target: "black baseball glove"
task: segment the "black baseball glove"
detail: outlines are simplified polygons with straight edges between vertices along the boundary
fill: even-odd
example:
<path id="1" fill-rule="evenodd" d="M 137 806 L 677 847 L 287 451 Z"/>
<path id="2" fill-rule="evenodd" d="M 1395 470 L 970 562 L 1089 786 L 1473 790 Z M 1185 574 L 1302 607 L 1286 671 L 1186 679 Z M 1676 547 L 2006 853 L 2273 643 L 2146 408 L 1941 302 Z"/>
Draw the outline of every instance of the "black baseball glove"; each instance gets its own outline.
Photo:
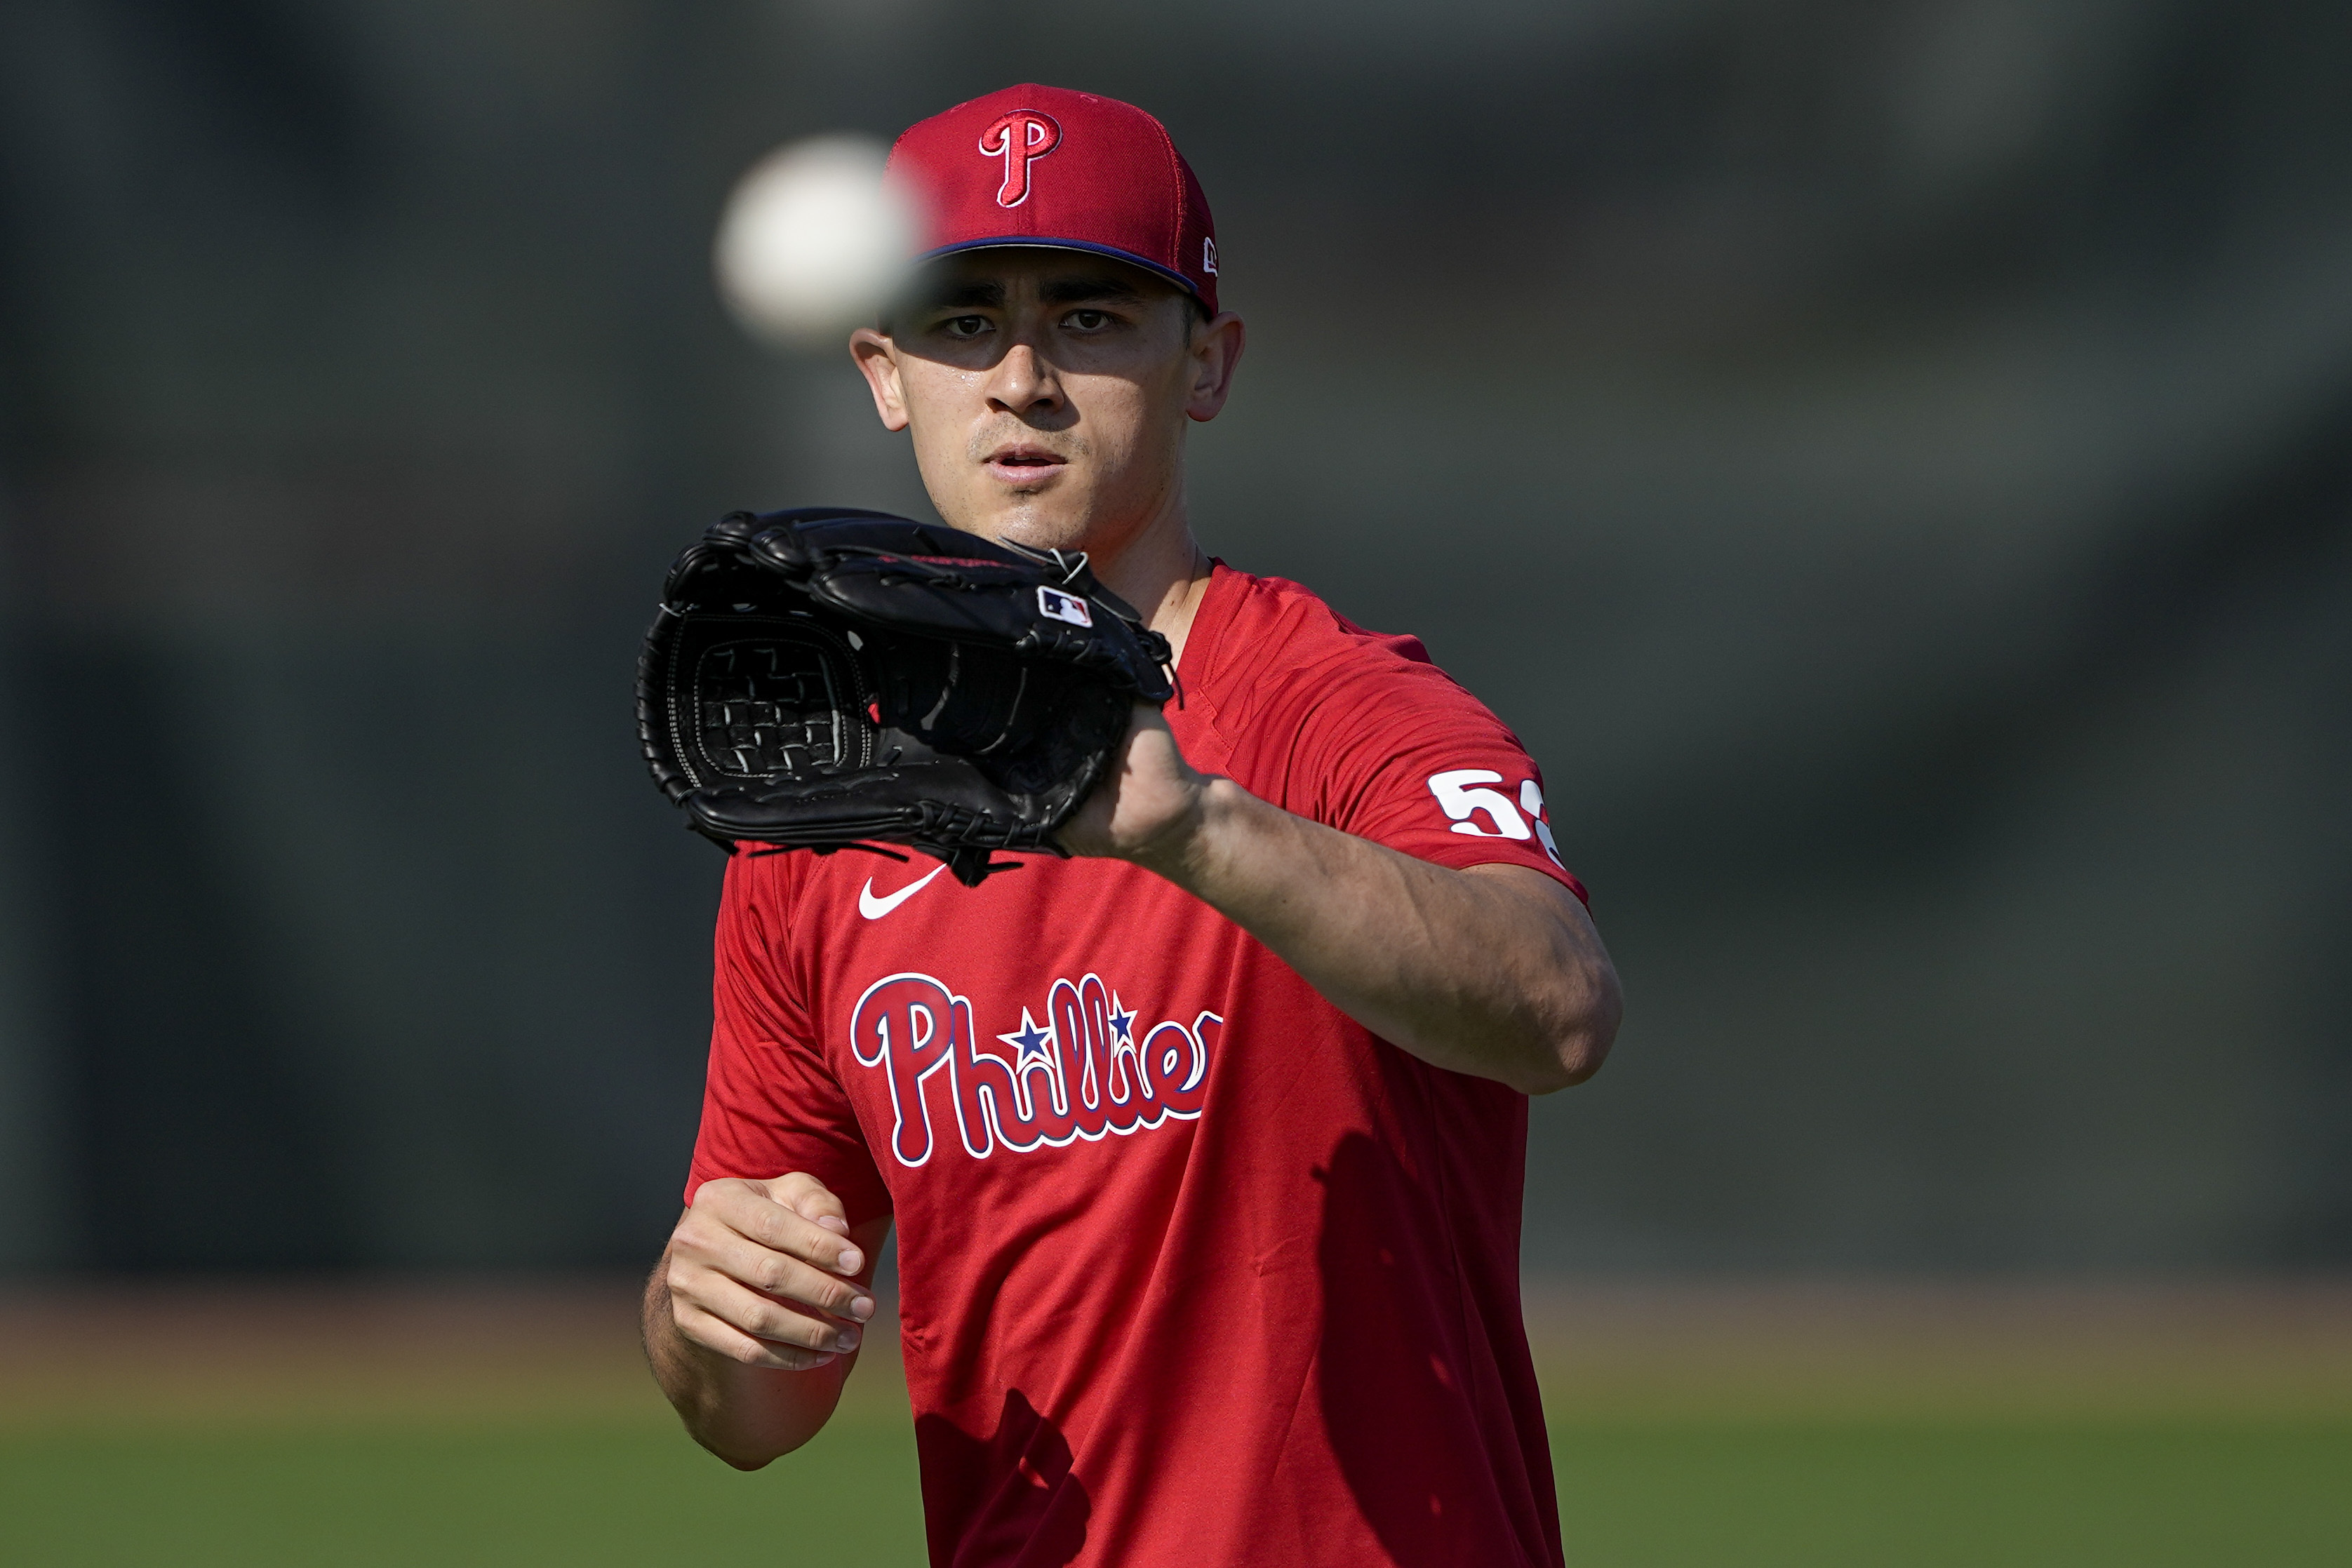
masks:
<path id="1" fill-rule="evenodd" d="M 1097 781 L 1127 728 L 1132 701 L 1164 702 L 1171 694 L 1169 644 L 1096 580 L 1078 551 L 1030 551 L 944 527 L 843 507 L 723 517 L 674 563 L 640 658 L 636 702 L 643 750 L 657 787 L 689 814 L 689 825 L 727 847 L 743 840 L 824 851 L 877 842 L 908 845 L 941 859 L 969 886 L 1012 862 L 991 863 L 992 851 L 1062 852 L 1053 838 Z"/>

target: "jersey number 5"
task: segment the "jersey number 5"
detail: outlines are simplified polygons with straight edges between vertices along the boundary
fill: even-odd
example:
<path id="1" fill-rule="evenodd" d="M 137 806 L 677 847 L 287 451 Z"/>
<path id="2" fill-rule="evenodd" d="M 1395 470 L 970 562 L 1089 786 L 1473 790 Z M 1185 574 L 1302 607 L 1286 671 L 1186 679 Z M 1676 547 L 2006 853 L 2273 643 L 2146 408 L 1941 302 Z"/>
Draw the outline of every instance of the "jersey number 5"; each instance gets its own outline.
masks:
<path id="1" fill-rule="evenodd" d="M 1522 841 L 1537 836 L 1554 864 L 1561 863 L 1549 824 L 1543 820 L 1544 802 L 1540 787 L 1533 778 L 1521 782 L 1517 804 L 1496 789 L 1480 787 L 1503 782 L 1503 775 L 1489 769 L 1462 769 L 1438 773 L 1428 778 L 1427 787 L 1451 821 L 1451 831 L 1472 836 L 1506 838 Z M 1473 819 L 1482 813 L 1493 826 L 1485 828 Z"/>

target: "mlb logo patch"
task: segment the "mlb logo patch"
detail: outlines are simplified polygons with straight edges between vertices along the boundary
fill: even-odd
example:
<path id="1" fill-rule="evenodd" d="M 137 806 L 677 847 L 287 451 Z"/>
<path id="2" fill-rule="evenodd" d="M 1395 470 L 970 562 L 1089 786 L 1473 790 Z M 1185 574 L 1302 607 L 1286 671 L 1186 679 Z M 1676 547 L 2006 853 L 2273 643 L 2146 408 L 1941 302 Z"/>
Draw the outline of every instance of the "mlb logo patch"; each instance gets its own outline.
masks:
<path id="1" fill-rule="evenodd" d="M 1045 587 L 1040 587 L 1037 591 L 1039 612 L 1047 618 L 1090 629 L 1092 624 L 1090 608 L 1083 598 Z"/>

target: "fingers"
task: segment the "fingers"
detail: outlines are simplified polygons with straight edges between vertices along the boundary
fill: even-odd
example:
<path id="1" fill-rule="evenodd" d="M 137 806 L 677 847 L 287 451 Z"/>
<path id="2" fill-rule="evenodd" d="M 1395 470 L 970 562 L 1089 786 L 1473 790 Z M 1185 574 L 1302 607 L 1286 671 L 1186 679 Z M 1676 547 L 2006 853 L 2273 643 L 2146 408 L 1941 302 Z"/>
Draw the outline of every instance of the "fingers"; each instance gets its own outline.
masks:
<path id="1" fill-rule="evenodd" d="M 819 1269 L 802 1260 L 737 1236 L 722 1235 L 698 1239 L 691 1249 L 682 1249 L 673 1260 L 686 1267 L 706 1269 L 717 1276 L 761 1294 L 847 1322 L 865 1322 L 875 1314 L 874 1296 L 856 1281 Z"/>
<path id="2" fill-rule="evenodd" d="M 837 1275 L 858 1278 L 871 1260 L 846 1237 L 846 1218 L 838 1199 L 810 1177 L 795 1175 L 761 1183 L 731 1178 L 708 1182 L 699 1188 L 680 1232 L 702 1220 Z M 791 1202 L 778 1201 L 779 1191 Z"/>
<path id="3" fill-rule="evenodd" d="M 704 1183 L 672 1237 L 664 1269 L 674 1319 L 683 1336 L 742 1365 L 807 1371 L 856 1349 L 877 1304 L 864 1282 L 874 1260 L 846 1236 L 847 1218 L 838 1198 L 804 1173 L 763 1181 L 729 1178 Z"/>
<path id="4" fill-rule="evenodd" d="M 772 1200 L 825 1228 L 845 1236 L 849 1232 L 845 1208 L 841 1200 L 813 1176 L 796 1171 L 763 1184 Z M 845 1271 L 856 1272 L 857 1263 L 844 1263 Z"/>
<path id="5" fill-rule="evenodd" d="M 673 1287 L 673 1312 L 680 1332 L 688 1338 L 742 1365 L 802 1372 L 822 1366 L 859 1347 L 863 1331 L 857 1323 L 841 1324 L 801 1312 L 715 1275 L 705 1275 L 691 1299 L 681 1298 Z"/>
<path id="6" fill-rule="evenodd" d="M 744 1333 L 724 1321 L 689 1304 L 674 1301 L 673 1313 L 679 1336 L 690 1343 L 743 1366 L 786 1372 L 805 1372 L 830 1365 L 839 1357 L 835 1354 L 771 1344 Z"/>

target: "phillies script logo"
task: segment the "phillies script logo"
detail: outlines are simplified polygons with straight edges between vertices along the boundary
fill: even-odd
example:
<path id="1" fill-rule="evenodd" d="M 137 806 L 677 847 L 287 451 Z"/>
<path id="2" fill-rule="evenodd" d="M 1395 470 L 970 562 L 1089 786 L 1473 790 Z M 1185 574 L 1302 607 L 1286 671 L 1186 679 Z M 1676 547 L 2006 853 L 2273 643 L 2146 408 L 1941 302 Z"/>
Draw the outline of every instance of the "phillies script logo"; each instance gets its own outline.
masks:
<path id="1" fill-rule="evenodd" d="M 851 1048 L 859 1063 L 885 1071 L 895 1118 L 889 1147 L 901 1166 L 920 1166 L 930 1158 L 950 1121 L 972 1158 L 987 1158 L 998 1145 L 1016 1154 L 1158 1127 L 1167 1119 L 1197 1120 L 1205 1096 L 1208 1061 L 1225 1020 L 1204 1010 L 1189 1025 L 1170 1019 L 1140 1030 L 1135 1014 L 1095 975 L 1053 982 L 1042 1023 L 1024 1008 L 1019 1030 L 985 1038 L 1007 1049 L 983 1049 L 968 1000 L 929 975 L 907 972 L 877 981 L 860 998 L 850 1024 Z"/>
<path id="2" fill-rule="evenodd" d="M 1029 163 L 1049 153 L 1060 142 L 1062 132 L 1055 120 L 1041 112 L 1026 110 L 1012 110 L 992 122 L 979 140 L 979 151 L 984 155 L 1003 160 L 1003 177 L 995 199 L 1000 206 L 1015 207 L 1025 202 L 1031 191 Z"/>

